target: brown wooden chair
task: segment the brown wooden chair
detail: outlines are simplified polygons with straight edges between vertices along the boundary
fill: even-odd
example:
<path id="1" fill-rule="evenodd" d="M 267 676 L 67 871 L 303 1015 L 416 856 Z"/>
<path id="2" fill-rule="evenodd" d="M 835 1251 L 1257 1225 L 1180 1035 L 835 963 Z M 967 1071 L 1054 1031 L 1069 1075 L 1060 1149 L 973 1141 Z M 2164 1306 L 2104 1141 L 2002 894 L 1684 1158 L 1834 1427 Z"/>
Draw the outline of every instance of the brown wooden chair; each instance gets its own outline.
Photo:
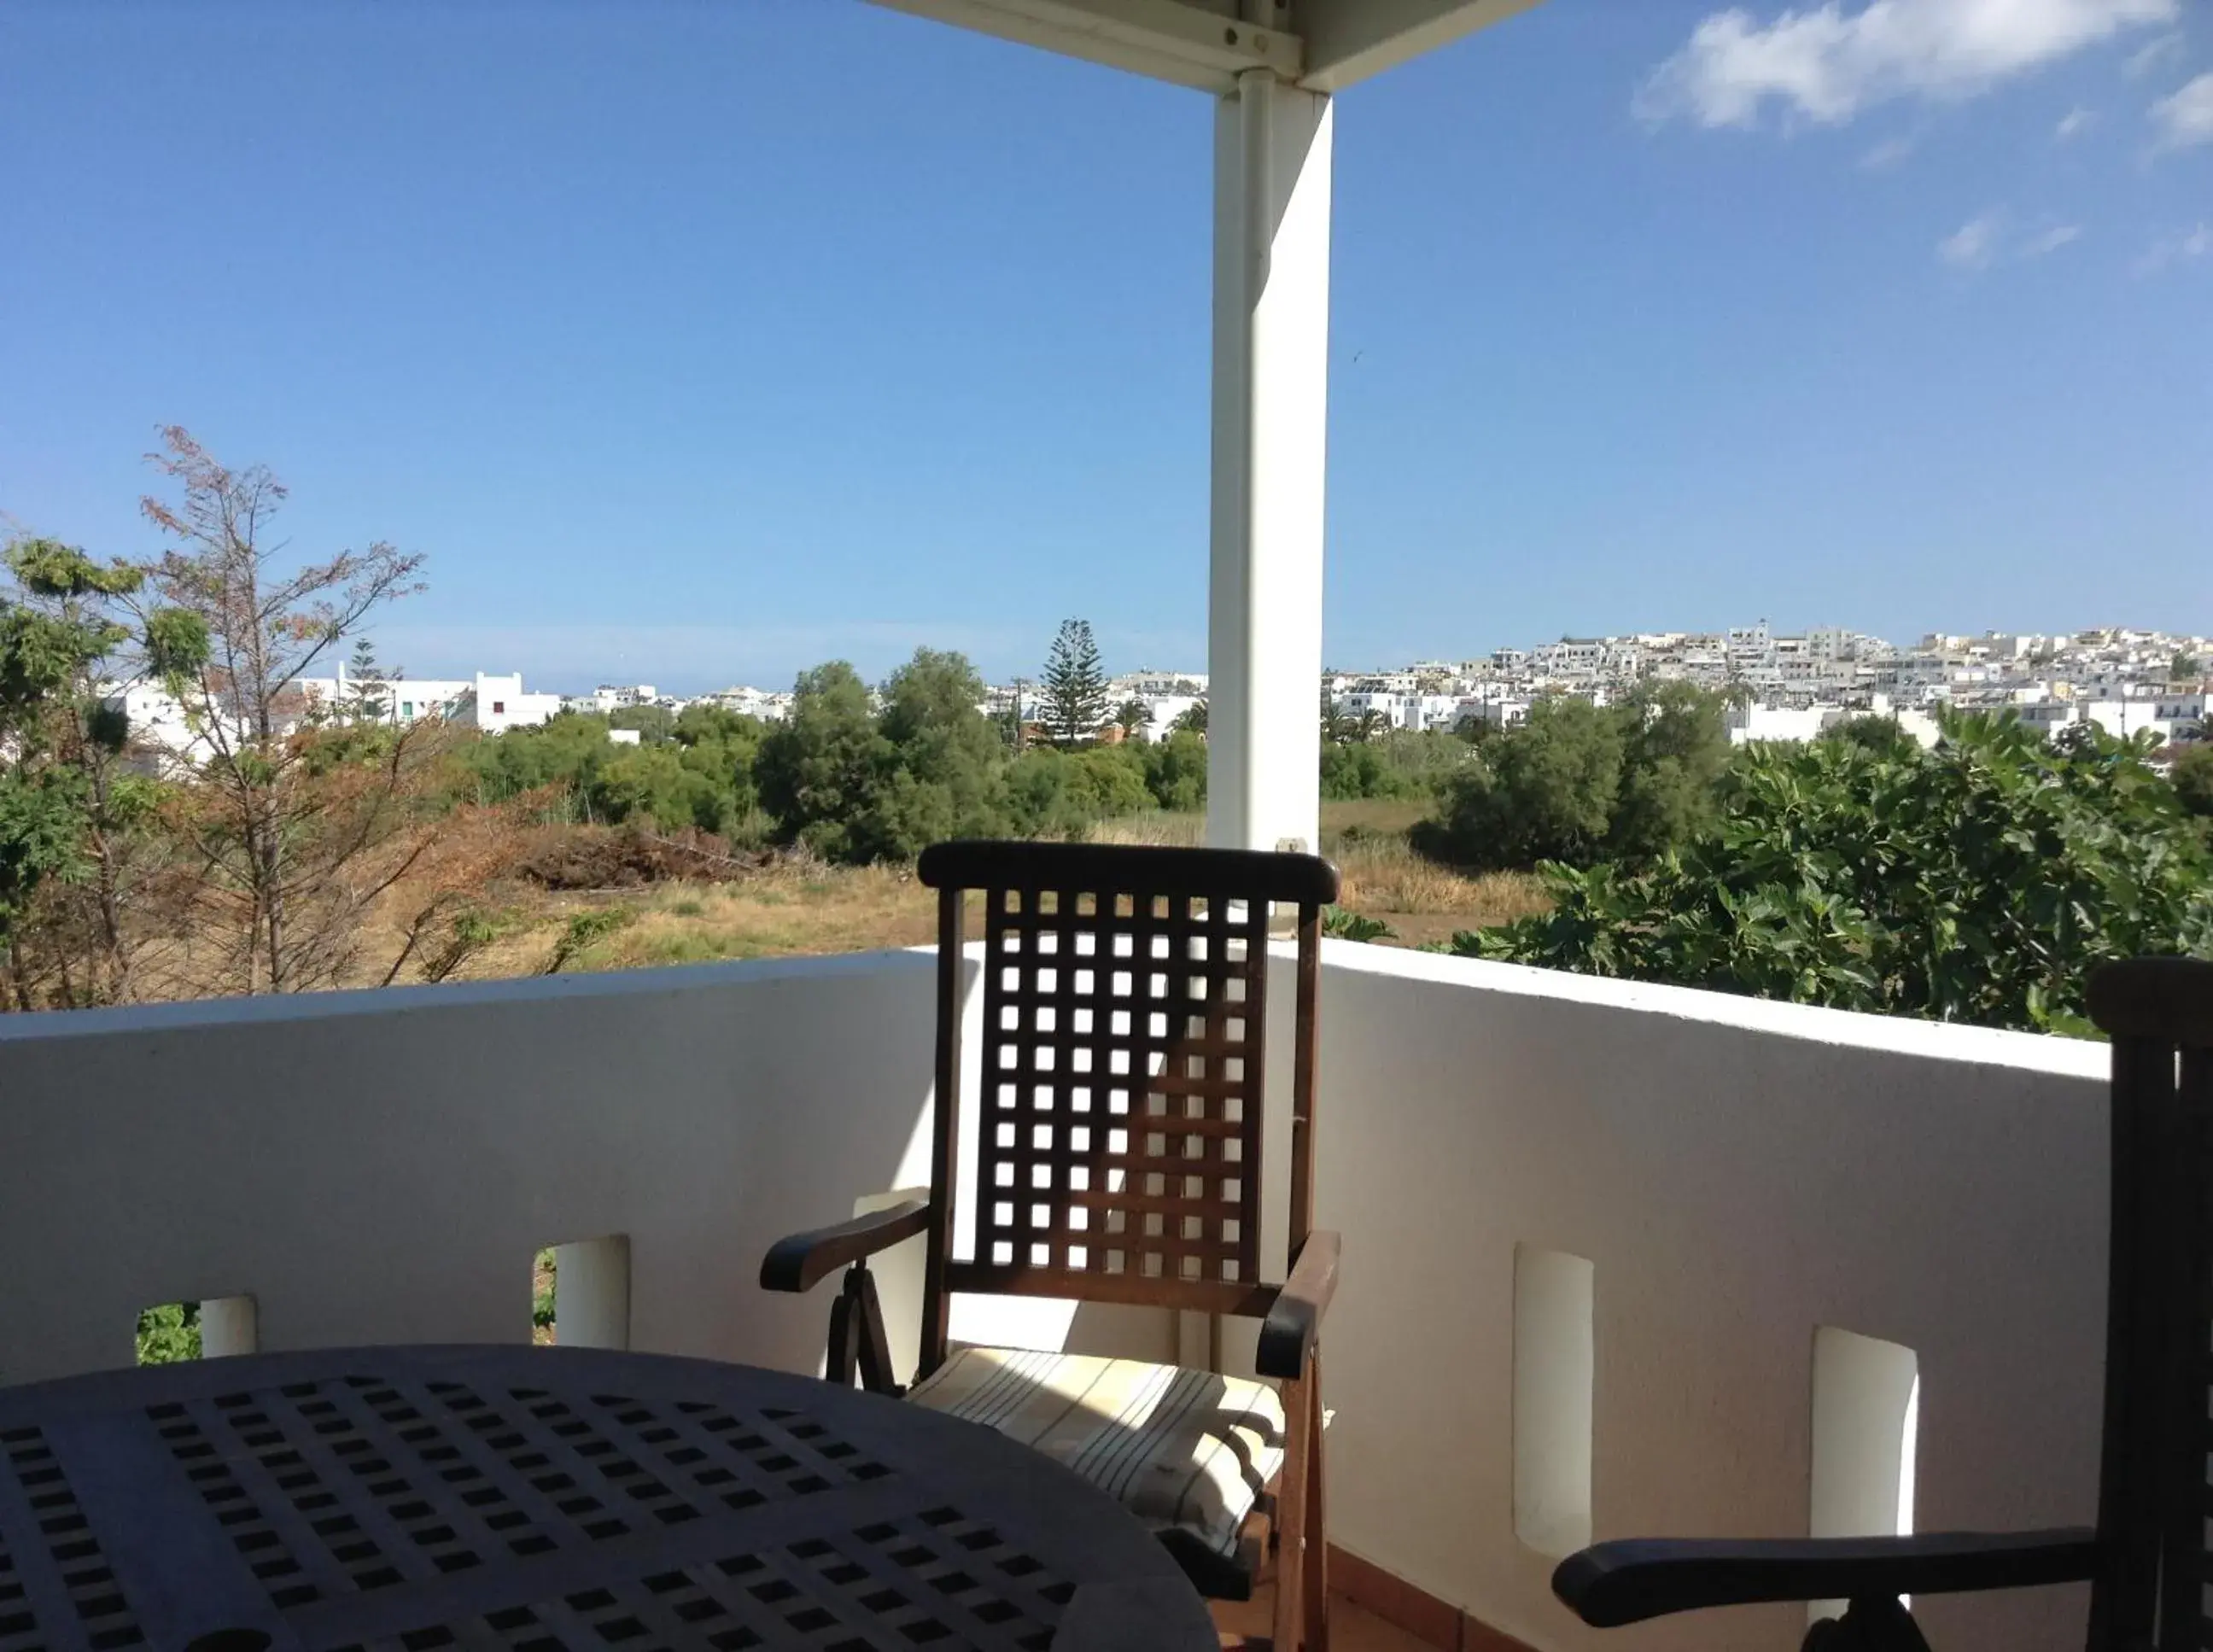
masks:
<path id="1" fill-rule="evenodd" d="M 922 881 L 939 891 L 936 1082 L 930 1198 L 786 1240 L 772 1247 L 760 1271 L 765 1289 L 804 1292 L 842 1266 L 848 1271 L 831 1317 L 829 1379 L 895 1392 L 868 1256 L 918 1234 L 928 1239 L 919 1362 L 909 1399 L 964 1416 L 1034 1444 L 1116 1495 L 1159 1535 L 1205 1594 L 1247 1599 L 1267 1546 L 1274 1549 L 1276 1645 L 1326 1652 L 1326 1590 L 1319 1339 L 1338 1261 L 1338 1235 L 1313 1228 L 1314 1079 L 1320 913 L 1338 890 L 1335 869 L 1315 856 L 1263 852 L 960 841 L 932 846 L 918 863 Z M 1279 1386 L 1141 1362 L 951 1346 L 948 1303 L 952 1292 L 1021 1294 L 1261 1318 L 1256 1369 Z M 1285 1282 L 1265 1283 L 1260 1247 L 1267 942 L 1271 902 L 1296 908 L 1296 976 Z M 968 1098 L 978 1161 L 972 1180 L 960 1167 L 965 936 L 970 893 L 980 893 L 985 945 L 979 1094 Z"/>
<path id="2" fill-rule="evenodd" d="M 1588 1623 L 1607 1627 L 1690 1609 L 1762 1601 L 1847 1599 L 1845 1615 L 1814 1625 L 1805 1644 L 1818 1652 L 1926 1652 L 1926 1643 L 1898 1596 L 2090 1581 L 2088 1645 L 2095 1652 L 2174 1652 L 2213 1646 L 2213 1622 L 2203 1604 L 2209 1566 L 2208 1387 L 2213 1332 L 2213 963 L 2161 957 L 2106 966 L 2089 983 L 2090 1014 L 2111 1038 L 2111 1252 L 2100 1482 L 2096 1527 L 1997 1535 L 1970 1533 L 1766 1541 L 1642 1539 L 1603 1543 L 1566 1559 L 1554 1573 L 1554 1592 Z"/>

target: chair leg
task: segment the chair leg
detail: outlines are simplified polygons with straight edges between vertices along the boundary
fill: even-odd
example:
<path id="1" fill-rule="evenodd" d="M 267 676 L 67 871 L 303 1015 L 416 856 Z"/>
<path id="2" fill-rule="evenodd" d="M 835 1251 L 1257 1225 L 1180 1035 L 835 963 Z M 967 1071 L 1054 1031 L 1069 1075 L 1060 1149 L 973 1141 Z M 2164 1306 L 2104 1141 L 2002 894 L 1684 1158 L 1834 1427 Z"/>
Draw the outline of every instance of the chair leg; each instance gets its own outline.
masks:
<path id="1" fill-rule="evenodd" d="M 849 1292 L 853 1297 L 858 1375 L 863 1389 L 874 1393 L 896 1398 L 902 1392 L 893 1378 L 886 1332 L 874 1279 L 863 1264 L 856 1264 L 850 1272 L 847 1283 Z"/>
<path id="2" fill-rule="evenodd" d="M 1304 1609 L 1307 1652 L 1329 1652 L 1328 1598 L 1328 1555 L 1326 1487 L 1326 1454 L 1320 1352 L 1310 1361 L 1307 1381 L 1307 1491 L 1302 1533 L 1304 1545 Z"/>
<path id="3" fill-rule="evenodd" d="M 855 1379 L 858 1354 L 855 1308 L 852 1294 L 843 1291 L 832 1301 L 826 1361 L 826 1377 L 828 1381 L 840 1387 L 851 1387 Z"/>
<path id="4" fill-rule="evenodd" d="M 1283 1384 L 1282 1397 L 1286 1420 L 1286 1450 L 1277 1496 L 1276 1591 L 1272 1617 L 1272 1652 L 1299 1652 L 1308 1614 L 1307 1581 L 1308 1574 L 1308 1528 L 1310 1494 L 1309 1488 L 1310 1376 Z"/>

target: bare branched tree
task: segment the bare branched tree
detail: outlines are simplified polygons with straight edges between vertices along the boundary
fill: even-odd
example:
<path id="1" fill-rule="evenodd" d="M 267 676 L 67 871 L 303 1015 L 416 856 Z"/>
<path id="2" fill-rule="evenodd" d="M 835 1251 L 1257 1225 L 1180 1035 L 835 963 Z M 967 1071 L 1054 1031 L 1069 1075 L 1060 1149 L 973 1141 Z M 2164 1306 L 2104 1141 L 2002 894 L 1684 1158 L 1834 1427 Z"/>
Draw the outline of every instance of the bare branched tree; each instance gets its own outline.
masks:
<path id="1" fill-rule="evenodd" d="M 150 571 L 149 587 L 160 603 L 143 616 L 150 661 L 186 710 L 186 732 L 165 757 L 201 779 L 173 799 L 171 820 L 193 859 L 200 932 L 217 947 L 206 981 L 239 992 L 298 991 L 333 984 L 356 958 L 359 926 L 371 904 L 410 873 L 435 836 L 421 796 L 442 731 L 435 719 L 402 728 L 363 727 L 307 698 L 299 683 L 377 607 L 423 588 L 417 578 L 423 560 L 381 541 L 321 562 L 295 562 L 270 529 L 287 491 L 264 466 L 229 470 L 180 427 L 170 426 L 151 462 L 182 491 L 175 503 L 149 496 L 142 502 L 143 515 L 174 543 Z"/>

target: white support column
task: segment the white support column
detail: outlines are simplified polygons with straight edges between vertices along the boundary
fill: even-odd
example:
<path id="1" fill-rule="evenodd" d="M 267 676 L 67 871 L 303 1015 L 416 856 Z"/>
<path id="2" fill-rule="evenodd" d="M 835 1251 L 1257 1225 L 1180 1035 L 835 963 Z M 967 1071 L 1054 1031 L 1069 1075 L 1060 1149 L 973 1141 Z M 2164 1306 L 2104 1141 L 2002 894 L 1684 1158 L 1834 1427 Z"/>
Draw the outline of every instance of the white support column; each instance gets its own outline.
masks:
<path id="1" fill-rule="evenodd" d="M 1208 843 L 1216 847 L 1314 850 L 1319 844 L 1319 727 L 1332 118 L 1329 97 L 1285 85 L 1267 70 L 1249 70 L 1218 108 L 1216 125 L 1212 494 L 1210 623 Z"/>

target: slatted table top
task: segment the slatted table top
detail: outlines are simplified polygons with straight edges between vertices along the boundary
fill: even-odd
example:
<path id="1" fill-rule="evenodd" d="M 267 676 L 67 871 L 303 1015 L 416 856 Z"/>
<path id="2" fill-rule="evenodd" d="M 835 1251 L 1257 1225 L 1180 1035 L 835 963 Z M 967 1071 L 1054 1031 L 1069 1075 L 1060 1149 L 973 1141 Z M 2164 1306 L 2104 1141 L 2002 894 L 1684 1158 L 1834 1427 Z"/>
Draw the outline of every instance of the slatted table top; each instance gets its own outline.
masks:
<path id="1" fill-rule="evenodd" d="M 986 1429 L 786 1373 L 671 1356 L 506 1346 L 381 1348 L 218 1359 L 0 1389 L 0 1652 L 85 1647 L 101 1652 L 287 1652 L 290 1649 L 483 1647 L 533 1652 L 803 1647 L 825 1652 L 976 1647 L 1027 1652 L 1213 1648 L 1217 1638 L 1204 1605 L 1163 1549 L 1117 1505 L 1067 1471 Z"/>

